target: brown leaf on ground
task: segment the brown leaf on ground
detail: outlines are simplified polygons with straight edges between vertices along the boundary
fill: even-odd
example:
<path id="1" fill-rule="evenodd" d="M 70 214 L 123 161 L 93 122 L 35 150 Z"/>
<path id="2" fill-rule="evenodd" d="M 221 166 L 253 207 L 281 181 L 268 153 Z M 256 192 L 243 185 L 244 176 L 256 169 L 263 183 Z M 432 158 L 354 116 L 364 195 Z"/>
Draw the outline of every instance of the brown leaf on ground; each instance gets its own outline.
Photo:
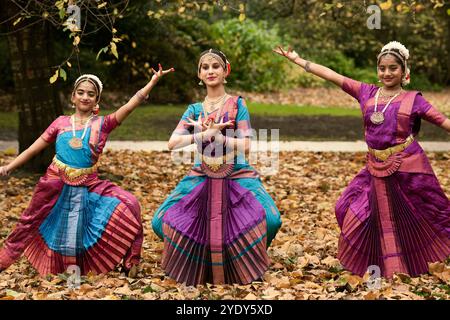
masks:
<path id="1" fill-rule="evenodd" d="M 368 288 L 369 275 L 365 274 L 362 278 L 344 270 L 337 258 L 337 245 L 340 233 L 334 214 L 334 206 L 339 196 L 351 180 L 364 166 L 365 153 L 297 152 L 280 152 L 278 174 L 261 177 L 266 189 L 281 210 L 283 225 L 268 251 L 272 262 L 262 281 L 256 281 L 248 285 L 227 285 L 217 286 L 209 284 L 191 287 L 178 283 L 166 276 L 160 266 L 163 244 L 151 229 L 151 220 L 155 211 L 191 167 L 187 164 L 177 165 L 171 161 L 170 152 L 154 152 L 107 151 L 100 159 L 100 176 L 122 176 L 115 183 L 137 196 L 141 204 L 145 238 L 143 243 L 142 260 L 136 271 L 136 278 L 128 278 L 116 271 L 103 275 L 89 274 L 82 278 L 80 289 L 70 290 L 63 275 L 40 277 L 24 257 L 0 274 L 0 300 L 27 299 L 37 300 L 54 299 L 102 299 L 106 300 L 137 299 L 154 300 L 163 299 L 281 299 L 285 300 L 298 299 L 306 300 L 325 299 L 411 299 L 450 299 L 449 283 L 450 271 L 450 260 L 430 264 L 429 273 L 414 278 L 404 274 L 395 274 L 392 280 L 382 279 L 378 290 Z M 0 181 L 0 246 L 30 201 L 38 175 L 20 176 L 14 174 L 7 179 Z M 446 194 L 450 194 L 450 152 L 444 153 L 427 153 L 434 170 Z M 13 156 L 0 154 L 0 163 L 9 162 Z M 261 164 L 256 163 L 255 168 L 260 170 Z"/>

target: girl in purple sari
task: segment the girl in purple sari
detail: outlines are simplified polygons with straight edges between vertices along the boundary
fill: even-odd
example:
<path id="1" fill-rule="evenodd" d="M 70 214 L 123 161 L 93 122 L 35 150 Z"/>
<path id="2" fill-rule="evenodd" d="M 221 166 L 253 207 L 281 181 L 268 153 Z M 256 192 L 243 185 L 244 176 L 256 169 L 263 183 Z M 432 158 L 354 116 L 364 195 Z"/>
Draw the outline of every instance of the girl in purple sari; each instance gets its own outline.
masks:
<path id="1" fill-rule="evenodd" d="M 450 120 L 439 112 L 416 91 L 407 91 L 402 88 L 409 83 L 410 71 L 408 67 L 409 51 L 399 42 L 393 41 L 384 46 L 377 58 L 378 76 L 381 87 L 356 81 L 343 76 L 326 67 L 300 58 L 298 54 L 290 49 L 286 52 L 280 47 L 274 51 L 314 74 L 339 86 L 359 102 L 364 120 L 365 138 L 368 148 L 366 167 L 359 172 L 340 197 L 336 205 L 336 217 L 341 230 L 338 251 L 338 257 L 344 267 L 361 276 L 367 271 L 369 266 L 378 266 L 383 276 L 392 277 L 393 273 L 404 273 L 414 276 L 428 272 L 428 263 L 445 260 L 450 255 L 450 202 L 441 187 L 423 150 L 416 139 L 422 118 L 450 132 Z"/>
<path id="2" fill-rule="evenodd" d="M 270 263 L 266 249 L 270 244 L 281 224 L 280 214 L 273 200 L 265 190 L 257 173 L 246 161 L 245 154 L 249 148 L 252 134 L 249 115 L 243 98 L 226 95 L 224 84 L 230 71 L 230 66 L 224 54 L 217 50 L 211 49 L 202 53 L 198 66 L 198 74 L 201 85 L 206 85 L 207 93 L 204 102 L 191 104 L 187 109 L 169 141 L 169 149 L 176 149 L 196 143 L 201 158 L 196 160 L 191 172 L 182 179 L 175 189 L 155 213 L 152 222 L 154 231 L 164 242 L 162 266 L 168 275 L 178 281 L 191 285 L 207 283 L 221 284 L 226 283 L 246 284 L 258 279 L 264 274 Z"/>
<path id="3" fill-rule="evenodd" d="M 41 275 L 63 273 L 71 266 L 77 266 L 80 270 L 80 274 L 92 273 L 105 273 L 112 270 L 122 261 L 123 270 L 127 273 L 134 273 L 139 262 L 143 236 L 139 202 L 133 195 L 110 182 L 98 178 L 96 165 L 110 132 L 120 124 L 148 95 L 161 76 L 173 70 L 162 71 L 161 65 L 159 71 L 155 71 L 151 81 L 134 95 L 128 102 L 114 113 L 104 116 L 97 116 L 98 104 L 102 90 L 102 84 L 98 77 L 88 74 L 80 76 L 75 83 L 71 99 L 76 112 L 71 116 L 59 116 L 34 143 L 9 164 L 0 168 L 0 175 L 6 175 L 26 162 L 52 143 L 56 142 L 56 154 L 45 174 L 39 181 L 35 189 L 31 202 L 20 218 L 15 228 L 5 241 L 0 252 L 0 271 L 4 270 L 17 260 L 23 253 Z"/>

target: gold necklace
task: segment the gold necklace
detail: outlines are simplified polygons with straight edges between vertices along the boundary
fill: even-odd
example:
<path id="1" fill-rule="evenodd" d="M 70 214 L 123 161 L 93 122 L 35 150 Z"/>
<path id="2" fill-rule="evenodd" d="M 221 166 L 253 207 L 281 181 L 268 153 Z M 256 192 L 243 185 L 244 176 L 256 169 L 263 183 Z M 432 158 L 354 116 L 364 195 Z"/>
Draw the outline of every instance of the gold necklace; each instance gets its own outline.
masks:
<path id="1" fill-rule="evenodd" d="M 211 113 L 222 107 L 226 99 L 225 99 L 228 95 L 226 92 L 225 94 L 213 101 L 212 101 L 206 96 L 203 103 L 203 108 L 205 112 L 205 116 L 207 110 L 205 109 L 211 110 L 207 112 L 207 113 Z M 216 107 L 214 106 L 219 105 Z"/>
<path id="2" fill-rule="evenodd" d="M 381 90 L 381 88 L 379 88 L 376 93 L 375 98 L 374 113 L 370 116 L 370 120 L 373 124 L 378 125 L 382 124 L 384 121 L 384 113 L 391 103 L 402 91 L 403 90 L 401 90 L 390 98 L 388 102 L 386 104 L 382 111 L 377 111 L 378 105 L 378 101 Z"/>
<path id="3" fill-rule="evenodd" d="M 223 95 L 219 97 L 214 100 L 212 100 L 207 96 L 205 97 L 205 101 L 210 104 L 216 104 L 228 94 L 226 93 L 223 94 Z"/>
<path id="4" fill-rule="evenodd" d="M 92 115 L 86 119 L 85 125 L 82 134 L 81 138 L 77 138 L 76 136 L 75 129 L 75 119 L 76 119 L 75 115 L 72 115 L 70 119 L 71 119 L 72 131 L 72 137 L 69 142 L 69 146 L 73 149 L 81 149 L 83 146 L 83 140 L 86 134 L 89 122 L 93 117 Z"/>
<path id="5" fill-rule="evenodd" d="M 386 94 L 384 90 L 382 89 L 384 88 L 380 88 L 380 95 L 383 97 L 389 98 L 396 95 L 400 94 L 403 90 L 401 87 L 400 90 L 391 94 Z"/>

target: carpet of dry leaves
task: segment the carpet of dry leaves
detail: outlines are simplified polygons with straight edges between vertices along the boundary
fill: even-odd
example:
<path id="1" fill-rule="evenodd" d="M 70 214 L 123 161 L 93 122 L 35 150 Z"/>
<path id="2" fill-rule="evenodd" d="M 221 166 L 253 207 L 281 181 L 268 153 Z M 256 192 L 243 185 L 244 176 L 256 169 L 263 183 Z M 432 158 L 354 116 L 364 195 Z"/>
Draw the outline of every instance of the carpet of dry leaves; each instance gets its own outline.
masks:
<path id="1" fill-rule="evenodd" d="M 428 274 L 413 278 L 400 273 L 388 281 L 383 279 L 379 290 L 370 290 L 368 286 L 368 275 L 362 278 L 343 270 L 336 257 L 339 230 L 334 215 L 334 205 L 339 195 L 355 174 L 363 167 L 365 155 L 361 153 L 331 153 L 287 152 L 281 153 L 278 174 L 262 177 L 264 184 L 275 200 L 282 214 L 283 225 L 269 250 L 272 263 L 262 282 L 255 282 L 249 285 L 213 285 L 185 286 L 166 277 L 160 267 L 161 256 L 163 245 L 152 231 L 150 224 L 153 213 L 188 170 L 190 165 L 177 165 L 172 162 L 170 153 L 154 152 L 108 151 L 100 159 L 100 172 L 102 177 L 111 180 L 137 196 L 142 206 L 145 234 L 141 263 L 135 278 L 129 278 L 117 271 L 102 275 L 89 275 L 82 277 L 80 289 L 69 289 L 67 285 L 67 274 L 40 277 L 24 257 L 0 274 L 0 299 L 106 299 L 110 300 L 131 299 L 268 299 L 450 299 L 450 258 L 446 262 L 432 264 Z M 6 179 L 0 180 L 0 245 L 11 230 L 30 200 L 38 176 L 30 176 L 18 173 Z M 450 195 L 450 152 L 444 153 L 428 153 L 429 157 L 446 194 Z M 11 155 L 0 154 L 0 165 L 12 159 Z"/>

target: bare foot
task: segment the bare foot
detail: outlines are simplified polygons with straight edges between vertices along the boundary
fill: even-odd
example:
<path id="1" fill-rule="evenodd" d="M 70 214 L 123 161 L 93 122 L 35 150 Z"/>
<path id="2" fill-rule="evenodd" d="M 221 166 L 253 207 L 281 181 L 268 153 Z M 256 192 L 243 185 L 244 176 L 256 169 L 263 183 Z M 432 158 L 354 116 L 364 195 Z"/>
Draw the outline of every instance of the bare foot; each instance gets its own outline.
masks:
<path id="1" fill-rule="evenodd" d="M 127 276 L 127 277 L 132 278 L 136 278 L 138 271 L 137 266 L 135 265 L 133 265 L 130 269 L 125 272 Z"/>

